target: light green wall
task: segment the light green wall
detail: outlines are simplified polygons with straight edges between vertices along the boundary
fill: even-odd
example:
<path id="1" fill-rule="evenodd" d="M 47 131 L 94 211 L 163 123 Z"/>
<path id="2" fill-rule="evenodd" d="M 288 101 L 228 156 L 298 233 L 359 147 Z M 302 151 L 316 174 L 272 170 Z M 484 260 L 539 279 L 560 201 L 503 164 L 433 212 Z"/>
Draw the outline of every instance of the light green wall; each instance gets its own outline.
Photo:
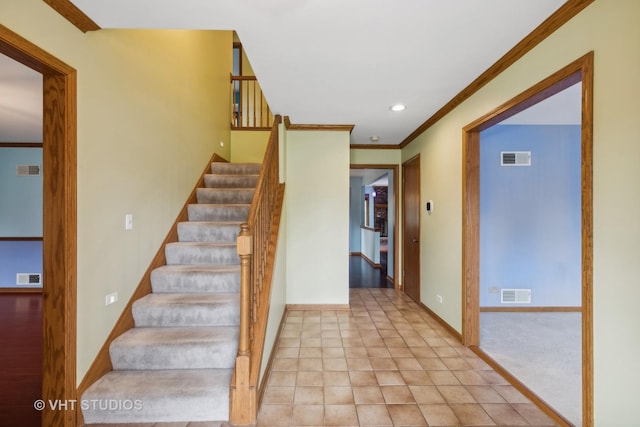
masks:
<path id="1" fill-rule="evenodd" d="M 348 260 L 349 252 L 349 131 L 288 131 L 285 135 L 286 200 L 287 248 L 286 274 L 287 290 L 287 304 L 349 304 L 349 294 Z"/>
<path id="2" fill-rule="evenodd" d="M 437 207 L 431 217 L 422 217 L 422 298 L 425 303 L 459 331 L 461 323 L 461 129 L 465 126 L 591 50 L 595 50 L 594 92 L 594 163 L 593 184 L 594 196 L 593 215 L 594 229 L 593 266 L 595 417 L 597 426 L 628 426 L 637 424 L 637 417 L 632 409 L 637 403 L 640 374 L 636 368 L 640 345 L 638 337 L 640 288 L 637 284 L 637 257 L 640 238 L 640 169 L 637 165 L 640 154 L 636 126 L 640 111 L 640 83 L 637 77 L 640 66 L 640 3 L 636 0 L 597 0 L 485 87 L 424 133 L 418 139 L 403 150 L 403 161 L 421 152 L 422 189 L 421 200 L 433 199 Z M 445 305 L 433 303 L 436 292 L 444 296 Z"/>
<path id="3" fill-rule="evenodd" d="M 371 149 L 352 149 L 350 152 L 350 164 L 374 164 L 397 165 L 401 165 L 402 153 L 401 149 L 387 149 L 379 150 Z"/>
<path id="4" fill-rule="evenodd" d="M 230 138 L 231 142 L 230 153 L 230 161 L 238 163 L 262 163 L 264 155 L 271 131 L 262 131 L 232 130 Z"/>
<path id="5" fill-rule="evenodd" d="M 103 30 L 84 34 L 40 0 L 0 0 L 0 23 L 76 69 L 78 82 L 78 146 L 77 150 L 78 254 L 77 381 L 81 380 L 123 309 L 213 152 L 229 157 L 228 144 L 221 148 L 218 141 L 229 141 L 229 75 L 232 64 L 232 32 L 205 31 Z M 118 291 L 120 301 L 106 308 L 104 304 L 105 294 Z M 133 214 L 134 230 L 124 231 L 125 213 Z"/>

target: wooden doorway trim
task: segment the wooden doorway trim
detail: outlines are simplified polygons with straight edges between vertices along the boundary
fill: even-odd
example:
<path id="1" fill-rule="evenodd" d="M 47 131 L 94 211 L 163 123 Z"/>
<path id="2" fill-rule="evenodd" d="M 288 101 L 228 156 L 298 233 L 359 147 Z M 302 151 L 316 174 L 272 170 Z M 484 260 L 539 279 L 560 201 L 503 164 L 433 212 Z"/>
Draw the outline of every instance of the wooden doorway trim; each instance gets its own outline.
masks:
<path id="1" fill-rule="evenodd" d="M 593 212 L 592 199 L 593 91 L 593 73 L 594 53 L 590 52 L 537 84 L 491 112 L 463 128 L 463 202 L 462 258 L 463 308 L 462 331 L 463 343 L 468 346 L 478 346 L 480 341 L 479 332 L 480 317 L 479 302 L 479 178 L 480 159 L 479 152 L 480 132 L 578 82 L 582 82 L 581 171 L 582 205 L 582 393 L 583 426 L 593 427 L 593 344 L 592 321 L 593 317 L 592 296 L 592 274 L 593 268 L 592 249 L 593 245 L 592 220 Z"/>
<path id="2" fill-rule="evenodd" d="M 42 398 L 45 402 L 57 400 L 76 400 L 76 390 L 76 230 L 76 71 L 35 45 L 0 24 L 0 53 L 5 55 L 43 74 L 43 371 Z M 42 426 L 54 426 L 75 427 L 75 410 L 52 410 L 48 404 L 42 413 Z"/>
<path id="3" fill-rule="evenodd" d="M 398 165 L 380 164 L 350 164 L 350 169 L 383 169 L 393 171 L 394 180 L 393 190 L 394 192 L 394 224 L 393 229 L 394 237 L 393 252 L 394 256 L 393 258 L 394 262 L 393 267 L 393 278 L 394 288 L 399 288 L 400 282 L 398 275 L 399 268 L 398 263 L 398 241 L 400 240 L 398 235 L 399 211 L 399 183 L 398 185 L 399 177 L 399 169 Z"/>

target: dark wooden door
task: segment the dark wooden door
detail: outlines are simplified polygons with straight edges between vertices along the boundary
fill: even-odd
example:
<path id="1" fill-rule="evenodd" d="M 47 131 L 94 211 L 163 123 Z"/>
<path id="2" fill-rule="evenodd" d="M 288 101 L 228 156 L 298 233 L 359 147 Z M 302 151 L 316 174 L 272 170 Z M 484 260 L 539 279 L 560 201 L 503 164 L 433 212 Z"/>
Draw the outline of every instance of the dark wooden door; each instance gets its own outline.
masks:
<path id="1" fill-rule="evenodd" d="M 403 236 L 403 271 L 404 277 L 403 284 L 405 293 L 415 301 L 420 303 L 420 211 L 420 157 L 418 155 L 403 164 Z"/>

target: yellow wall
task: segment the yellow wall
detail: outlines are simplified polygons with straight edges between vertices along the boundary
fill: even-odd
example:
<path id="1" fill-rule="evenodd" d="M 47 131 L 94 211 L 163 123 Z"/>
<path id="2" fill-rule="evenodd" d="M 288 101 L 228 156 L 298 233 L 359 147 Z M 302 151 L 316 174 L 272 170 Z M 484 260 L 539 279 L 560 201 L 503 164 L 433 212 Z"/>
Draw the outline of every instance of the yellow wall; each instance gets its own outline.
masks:
<path id="1" fill-rule="evenodd" d="M 640 83 L 637 76 L 640 65 L 640 3 L 636 0 L 597 0 L 488 85 L 424 133 L 418 139 L 403 150 L 403 161 L 420 152 L 422 177 L 421 200 L 433 199 L 438 207 L 432 216 L 422 218 L 422 299 L 427 305 L 459 331 L 461 324 L 461 129 L 468 124 L 591 50 L 595 50 L 594 92 L 594 171 L 593 178 L 594 200 L 594 288 L 593 293 L 594 307 L 595 419 L 598 426 L 637 426 L 637 416 L 633 410 L 637 403 L 640 374 L 636 368 L 640 345 L 638 337 L 640 288 L 638 284 L 638 244 L 640 240 L 640 169 L 637 165 L 640 155 L 636 126 L 640 112 Z M 444 296 L 445 305 L 434 303 L 436 293 Z"/>
<path id="2" fill-rule="evenodd" d="M 0 23 L 76 69 L 78 80 L 78 173 L 77 177 L 78 221 L 78 291 L 77 380 L 80 381 L 110 331 L 212 154 L 216 151 L 225 158 L 229 156 L 228 144 L 221 148 L 218 141 L 229 141 L 229 74 L 231 70 L 232 32 L 195 31 L 104 30 L 83 34 L 41 0 L 0 0 Z M 120 301 L 105 308 L 105 294 L 118 291 Z M 130 231 L 123 230 L 125 213 L 133 214 L 134 228 Z"/>
<path id="3" fill-rule="evenodd" d="M 238 163 L 262 163 L 264 155 L 271 131 L 246 131 L 232 130 L 231 133 L 230 161 Z"/>
<path id="4" fill-rule="evenodd" d="M 287 259 L 286 264 L 287 304 L 349 304 L 349 276 L 348 268 L 349 242 L 349 131 L 288 131 L 285 135 L 286 213 Z"/>

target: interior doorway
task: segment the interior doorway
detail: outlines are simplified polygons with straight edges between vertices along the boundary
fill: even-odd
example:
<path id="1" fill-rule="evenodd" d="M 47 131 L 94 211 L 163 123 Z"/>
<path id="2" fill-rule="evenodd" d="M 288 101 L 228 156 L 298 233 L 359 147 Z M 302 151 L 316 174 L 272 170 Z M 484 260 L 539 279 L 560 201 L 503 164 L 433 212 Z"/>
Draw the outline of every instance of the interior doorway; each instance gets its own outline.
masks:
<path id="1" fill-rule="evenodd" d="M 580 203 L 578 212 L 579 260 L 581 267 L 577 274 L 580 288 L 577 307 L 572 308 L 581 315 L 579 320 L 581 347 L 581 377 L 582 425 L 593 426 L 592 355 L 592 206 L 592 101 L 593 88 L 593 52 L 579 59 L 497 109 L 464 128 L 463 153 L 464 157 L 463 206 L 463 341 L 506 377 L 528 397 L 555 419 L 561 425 L 575 424 L 553 408 L 519 379 L 482 350 L 480 325 L 481 253 L 482 244 L 480 239 L 481 209 L 480 161 L 481 155 L 480 133 L 573 85 L 580 84 L 581 113 L 582 121 L 579 127 L 580 155 L 578 168 L 579 172 Z M 510 297 L 517 297 L 518 289 L 511 289 Z M 511 153 L 509 161 L 516 161 L 517 153 Z M 547 312 L 553 311 L 558 307 L 551 307 Z"/>
<path id="2" fill-rule="evenodd" d="M 42 360 L 42 397 L 43 401 L 76 400 L 76 188 L 76 71 L 30 42 L 0 24 L 0 53 L 13 59 L 42 74 L 43 78 L 43 247 Z M 42 426 L 76 426 L 76 411 L 57 411 L 46 405 L 42 415 Z"/>
<path id="3" fill-rule="evenodd" d="M 397 257 L 397 231 L 398 205 L 397 201 L 398 189 L 398 167 L 394 165 L 368 165 L 351 165 L 350 176 L 350 234 L 349 238 L 350 254 L 349 274 L 350 278 L 350 287 L 395 287 L 398 282 L 397 277 L 398 266 Z"/>
<path id="4" fill-rule="evenodd" d="M 421 210 L 420 203 L 420 154 L 402 164 L 403 182 L 403 282 L 403 287 L 406 294 L 419 304 L 421 303 L 420 296 L 420 278 L 421 274 L 420 245 L 420 214 Z"/>

